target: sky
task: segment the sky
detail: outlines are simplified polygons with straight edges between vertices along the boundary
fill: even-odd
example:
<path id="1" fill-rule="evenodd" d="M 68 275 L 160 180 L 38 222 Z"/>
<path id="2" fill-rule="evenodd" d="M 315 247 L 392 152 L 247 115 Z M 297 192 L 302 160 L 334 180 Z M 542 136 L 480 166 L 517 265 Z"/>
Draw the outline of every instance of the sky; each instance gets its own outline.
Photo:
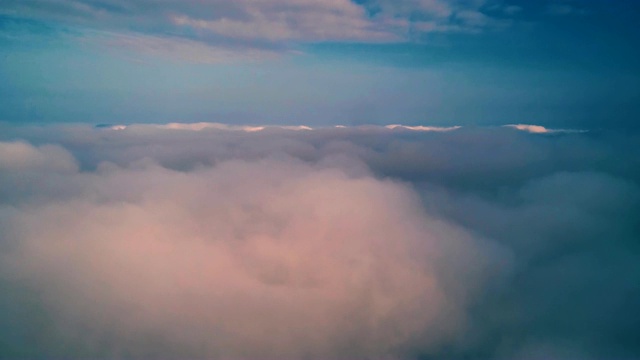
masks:
<path id="1" fill-rule="evenodd" d="M 640 131 L 639 1 L 503 0 L 0 0 L 0 359 L 423 360 L 559 360 L 640 359 Z"/>
<path id="2" fill-rule="evenodd" d="M 640 32 L 636 24 L 640 9 L 637 1 L 557 0 L 358 0 L 189 1 L 103 0 L 3 0 L 0 5 L 0 120 L 11 123 L 122 123 L 215 122 L 233 124 L 301 124 L 315 126 L 378 124 L 436 125 L 440 126 L 530 123 L 559 128 L 636 128 L 640 111 L 640 68 L 638 64 Z"/>

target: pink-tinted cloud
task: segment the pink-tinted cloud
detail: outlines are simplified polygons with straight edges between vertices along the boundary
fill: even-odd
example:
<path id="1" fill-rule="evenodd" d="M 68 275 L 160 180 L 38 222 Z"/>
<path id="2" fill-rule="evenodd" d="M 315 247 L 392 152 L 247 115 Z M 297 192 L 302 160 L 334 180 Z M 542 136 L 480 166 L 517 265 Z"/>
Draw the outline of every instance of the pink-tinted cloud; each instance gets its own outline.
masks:
<path id="1" fill-rule="evenodd" d="M 46 307 L 65 334 L 90 326 L 101 338 L 113 333 L 122 345 L 127 339 L 166 338 L 191 353 L 210 358 L 327 358 L 354 357 L 380 358 L 400 355 L 405 348 L 434 349 L 448 341 L 465 327 L 467 306 L 474 293 L 488 277 L 496 250 L 451 224 L 429 217 L 421 208 L 415 192 L 405 185 L 367 175 L 350 176 L 338 167 L 317 168 L 292 159 L 256 161 L 234 160 L 188 173 L 170 170 L 147 161 L 128 169 L 105 163 L 93 174 L 71 172 L 57 180 L 69 185 L 70 197 L 26 204 L 9 217 L 11 251 L 3 255 L 1 272 L 39 292 Z M 0 157 L 13 157 L 15 145 L 1 143 Z M 68 152 L 49 154 L 51 162 L 68 161 Z M 0 163 L 4 170 L 20 171 L 13 166 Z M 40 153 L 28 144 L 21 144 L 29 152 Z M 99 346 L 84 338 L 85 346 Z"/>
<path id="2" fill-rule="evenodd" d="M 120 130 L 79 125 L 41 127 L 0 125 L 0 311 L 1 357 L 58 358 L 345 358 L 397 359 L 444 358 L 568 358 L 635 357 L 640 351 L 633 335 L 637 330 L 638 228 L 635 216 L 640 208 L 637 135 L 597 132 L 545 136 L 499 127 L 432 131 L 392 130 L 379 126 L 324 128 L 302 131 L 268 127 L 259 132 L 215 123 L 175 124 L 168 126 L 131 124 Z"/>

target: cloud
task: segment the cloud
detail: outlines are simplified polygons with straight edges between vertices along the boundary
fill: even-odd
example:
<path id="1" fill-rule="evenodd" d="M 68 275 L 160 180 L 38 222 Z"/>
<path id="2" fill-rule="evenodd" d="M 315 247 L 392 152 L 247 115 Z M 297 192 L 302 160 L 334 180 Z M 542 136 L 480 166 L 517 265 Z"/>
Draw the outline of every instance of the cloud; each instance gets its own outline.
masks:
<path id="1" fill-rule="evenodd" d="M 514 15 L 519 13 L 523 11 L 523 8 L 519 6 L 511 5 L 507 6 L 506 5 L 503 9 L 504 12 L 509 15 Z"/>
<path id="2" fill-rule="evenodd" d="M 0 143 L 0 168 L 9 171 L 31 170 L 35 169 L 39 170 L 62 171 L 74 171 L 77 167 L 75 160 L 71 155 L 63 149 L 58 146 L 52 145 L 44 145 L 39 147 L 35 147 L 27 143 L 19 141 L 13 142 L 4 142 Z"/>
<path id="3" fill-rule="evenodd" d="M 175 15 L 170 19 L 175 26 L 191 28 L 225 37 L 244 40 L 287 41 L 291 40 L 314 41 L 336 40 L 351 41 L 393 41 L 398 39 L 386 30 L 378 30 L 375 25 L 367 16 L 364 8 L 348 0 L 334 0 L 321 2 L 315 1 L 243 1 L 239 2 L 243 16 L 238 18 L 228 17 L 209 19 L 196 18 L 184 15 Z"/>
<path id="4" fill-rule="evenodd" d="M 132 125 L 139 128 L 142 127 L 151 127 L 159 129 L 174 130 L 186 130 L 195 131 L 210 130 L 235 131 L 254 132 L 266 130 L 280 130 L 309 131 L 315 129 L 305 125 L 246 125 L 230 125 L 221 123 L 209 122 L 199 122 L 197 123 L 176 123 L 160 124 Z M 383 130 L 383 129 L 396 130 L 426 131 L 440 132 L 458 130 L 461 126 L 444 127 L 430 126 L 411 126 L 396 124 L 383 126 L 372 125 L 349 127 L 342 125 L 335 126 L 335 128 L 354 129 L 361 129 L 365 128 Z M 100 124 L 96 126 L 97 129 L 118 130 L 124 130 L 129 127 L 126 125 Z"/>
<path id="5" fill-rule="evenodd" d="M 138 348 L 136 342 L 148 337 L 177 344 L 172 356 L 178 356 L 183 348 L 203 356 L 220 358 L 293 357 L 388 356 L 408 346 L 430 349 L 451 338 L 465 322 L 465 306 L 476 286 L 486 280 L 494 250 L 482 246 L 482 242 L 442 221 L 429 218 L 421 209 L 412 190 L 403 184 L 366 176 L 352 177 L 335 168 L 318 168 L 290 159 L 253 161 L 233 160 L 188 173 L 166 169 L 148 161 L 129 169 L 103 163 L 92 175 L 75 172 L 57 180 L 70 185 L 69 197 L 24 204 L 8 218 L 3 240 L 12 250 L 3 256 L 2 271 L 15 281 L 38 291 L 61 336 L 74 337 L 83 327 L 91 327 L 98 337 L 115 336 L 125 358 L 139 353 L 154 356 L 155 349 Z M 442 260 L 454 257 L 465 264 L 461 267 L 452 267 Z M 73 346 L 98 347 L 89 338 Z M 12 156 L 2 146 L 3 156 Z"/>
<path id="6" fill-rule="evenodd" d="M 172 130 L 181 130 L 200 131 L 205 129 L 228 130 L 237 130 L 251 132 L 264 130 L 265 126 L 232 126 L 224 124 L 218 123 L 201 122 L 199 123 L 171 123 L 164 125 L 156 125 L 158 128 Z"/>
<path id="7" fill-rule="evenodd" d="M 238 52 L 242 57 L 259 58 L 272 52 L 290 51 L 296 44 L 319 42 L 402 42 L 418 40 L 422 34 L 430 32 L 474 32 L 503 27 L 506 20 L 493 17 L 486 1 L 416 0 L 391 1 L 377 0 L 358 2 L 347 0 L 244 0 L 231 2 L 219 0 L 195 1 L 161 1 L 149 6 L 145 0 L 126 1 L 110 0 L 106 1 L 76 0 L 49 1 L 45 0 L 9 0 L 0 4 L 0 12 L 11 16 L 64 24 L 76 28 L 88 38 L 112 37 L 107 43 L 146 53 L 150 52 L 183 57 L 186 61 L 205 62 L 216 62 L 229 59 L 231 53 Z"/>
<path id="8" fill-rule="evenodd" d="M 556 16 L 579 15 L 584 15 L 585 11 L 570 4 L 562 3 L 553 3 L 548 5 L 546 9 L 549 14 Z"/>
<path id="9" fill-rule="evenodd" d="M 565 129 L 549 129 L 543 126 L 538 125 L 520 124 L 512 124 L 508 125 L 505 125 L 505 127 L 513 128 L 514 129 L 531 133 L 538 134 L 560 133 L 577 132 L 585 132 L 585 130 Z"/>
<path id="10" fill-rule="evenodd" d="M 39 127 L 3 126 L 0 132 L 0 278 L 1 357 L 63 358 L 374 358 L 565 358 L 636 357 L 640 350 L 634 338 L 639 320 L 633 311 L 640 297 L 637 238 L 640 233 L 634 215 L 640 211 L 640 168 L 636 134 L 568 133 L 562 136 L 544 136 L 502 128 L 460 128 L 454 131 L 392 131 L 384 127 L 317 128 L 307 132 L 268 127 L 259 132 L 215 123 L 177 125 L 129 125 L 119 131 L 82 125 Z"/>
<path id="11" fill-rule="evenodd" d="M 158 56 L 169 59 L 193 63 L 213 64 L 218 63 L 229 63 L 235 61 L 249 62 L 276 58 L 282 54 L 271 49 L 264 49 L 242 46 L 231 47 L 227 46 L 211 46 L 200 41 L 172 36 L 158 36 L 135 33 L 130 33 L 99 31 L 83 31 L 80 40 L 89 43 L 97 43 L 109 48 L 123 49 L 146 56 Z"/>
<path id="12" fill-rule="evenodd" d="M 397 129 L 401 129 L 417 131 L 437 131 L 435 132 L 451 131 L 456 130 L 461 128 L 460 126 L 446 127 L 423 126 L 410 126 L 395 124 L 391 125 L 386 125 L 385 127 L 392 130 Z"/>

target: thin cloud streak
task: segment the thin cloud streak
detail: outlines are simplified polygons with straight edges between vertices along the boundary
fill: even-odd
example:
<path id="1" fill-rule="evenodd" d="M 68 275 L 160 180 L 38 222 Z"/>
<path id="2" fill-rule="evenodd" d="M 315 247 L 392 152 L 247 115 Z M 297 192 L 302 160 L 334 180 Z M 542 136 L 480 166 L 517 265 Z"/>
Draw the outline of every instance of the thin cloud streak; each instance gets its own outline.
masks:
<path id="1" fill-rule="evenodd" d="M 512 128 L 518 130 L 527 132 L 535 134 L 541 134 L 560 133 L 585 132 L 588 130 L 568 129 L 550 129 L 543 126 L 538 125 L 522 124 L 512 124 L 508 125 L 505 125 L 505 127 Z"/>
<path id="2" fill-rule="evenodd" d="M 196 123 L 179 123 L 157 124 L 143 124 L 123 125 L 99 124 L 95 128 L 109 130 L 124 130 L 131 126 L 136 127 L 151 127 L 160 129 L 175 130 L 188 130 L 192 131 L 213 130 L 256 132 L 266 130 L 282 130 L 305 131 L 315 130 L 314 128 L 306 125 L 234 125 L 211 122 L 200 122 Z M 461 126 L 442 127 L 434 126 L 411 126 L 394 124 L 385 126 L 371 125 L 345 126 L 343 125 L 334 126 L 334 128 L 351 129 L 360 129 L 397 130 L 441 132 L 459 130 Z M 326 129 L 319 126 L 317 129 Z"/>

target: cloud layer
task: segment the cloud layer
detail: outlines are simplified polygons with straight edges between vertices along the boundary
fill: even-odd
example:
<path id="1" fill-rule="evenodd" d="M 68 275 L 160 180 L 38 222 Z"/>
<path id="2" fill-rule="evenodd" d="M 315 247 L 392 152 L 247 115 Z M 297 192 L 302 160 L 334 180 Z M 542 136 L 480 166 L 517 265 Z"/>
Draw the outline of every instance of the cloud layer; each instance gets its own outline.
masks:
<path id="1" fill-rule="evenodd" d="M 496 1 L 410 0 L 395 1 L 383 0 L 354 1 L 350 0 L 244 0 L 231 2 L 219 0 L 195 1 L 178 1 L 174 0 L 151 2 L 145 0 L 125 1 L 64 0 L 60 1 L 38 0 L 9 0 L 0 4 L 0 15 L 50 21 L 78 27 L 85 38 L 144 52 L 176 54 L 176 48 L 187 55 L 180 59 L 198 62 L 216 62 L 228 60 L 229 56 L 250 58 L 271 56 L 295 44 L 321 42 L 348 42 L 383 43 L 419 40 L 423 34 L 435 32 L 477 32 L 489 29 L 503 28 L 509 24 L 509 6 Z"/>
<path id="2" fill-rule="evenodd" d="M 372 358 L 565 358 L 634 357 L 640 354 L 635 337 L 639 318 L 632 312 L 640 297 L 637 213 L 640 209 L 638 158 L 634 135 L 582 133 L 534 134 L 503 128 L 420 131 L 379 127 L 331 128 L 304 132 L 270 127 L 259 132 L 213 125 L 175 132 L 176 124 L 167 127 L 133 125 L 116 130 L 78 125 L 53 127 L 3 127 L 0 142 L 0 261 L 2 357 L 213 358 Z"/>

